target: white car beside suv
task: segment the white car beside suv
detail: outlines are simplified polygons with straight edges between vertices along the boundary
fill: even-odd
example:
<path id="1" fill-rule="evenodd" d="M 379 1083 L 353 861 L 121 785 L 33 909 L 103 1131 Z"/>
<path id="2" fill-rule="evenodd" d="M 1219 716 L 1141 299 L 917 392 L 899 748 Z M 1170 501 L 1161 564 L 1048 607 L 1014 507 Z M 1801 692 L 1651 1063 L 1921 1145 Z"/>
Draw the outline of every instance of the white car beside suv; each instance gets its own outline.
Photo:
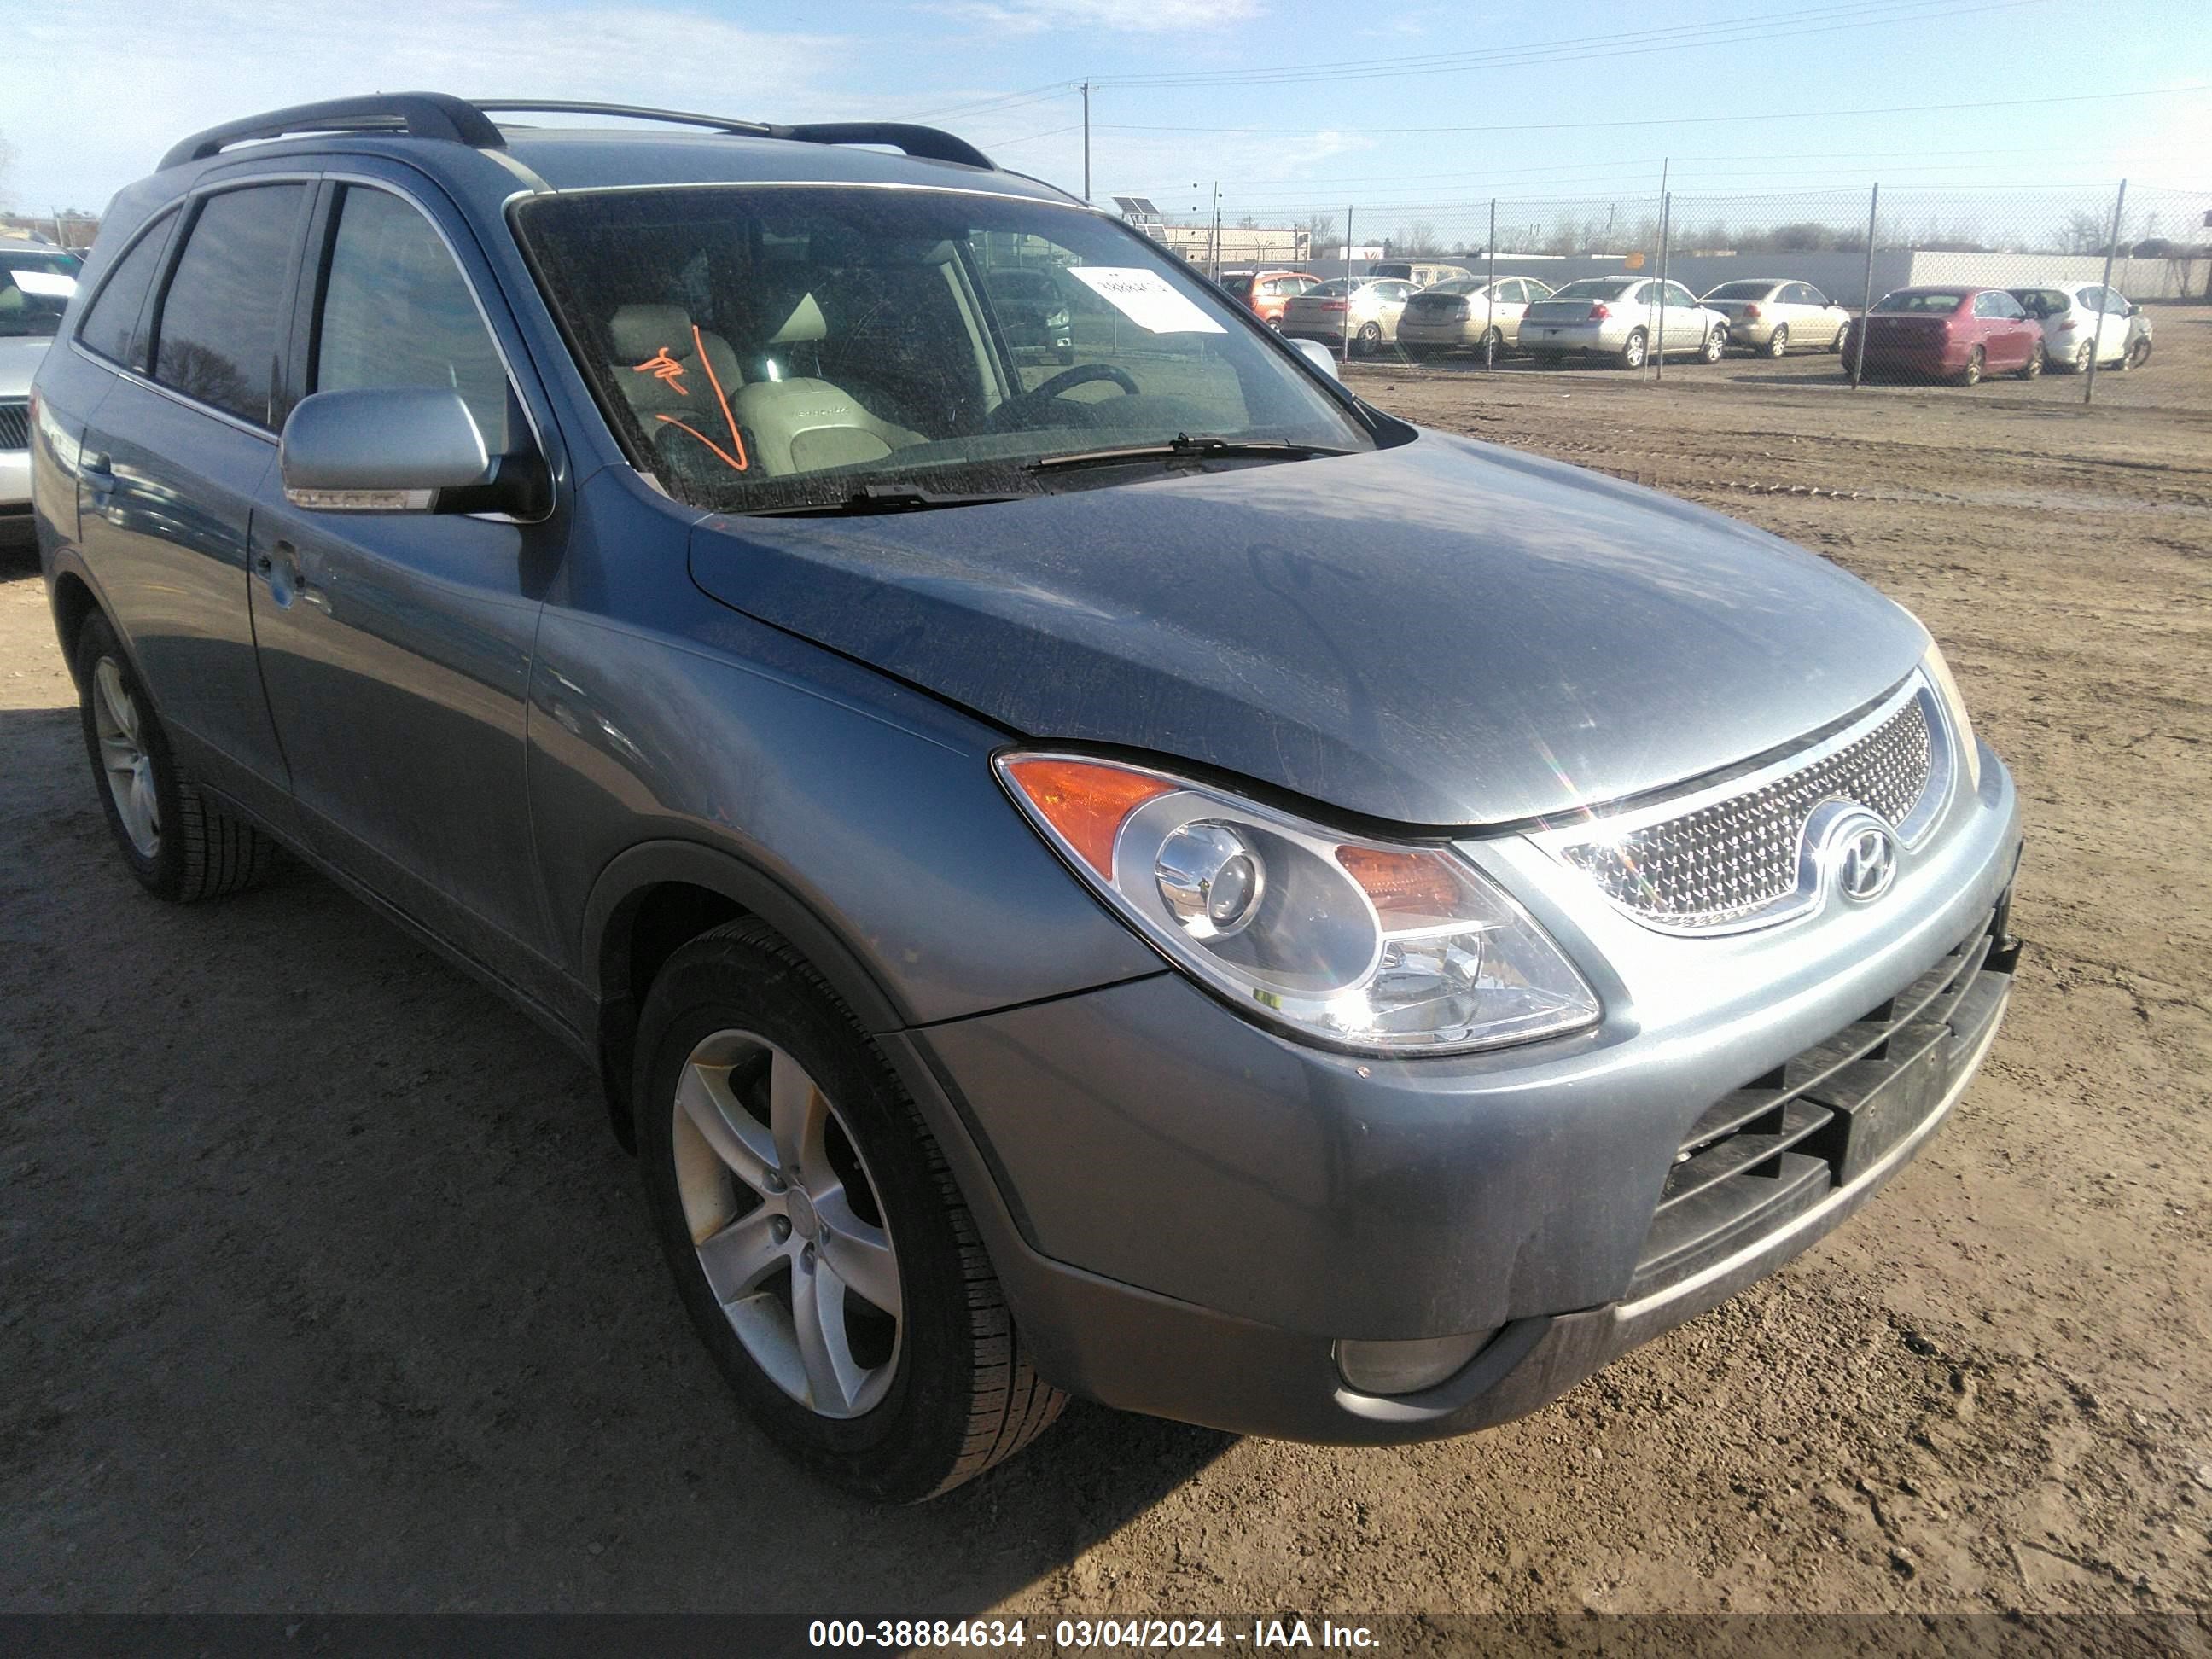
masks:
<path id="1" fill-rule="evenodd" d="M 75 254 L 51 246 L 0 240 L 0 548 L 28 544 L 33 538 L 29 455 L 29 395 L 33 380 L 74 291 L 81 262 Z"/>

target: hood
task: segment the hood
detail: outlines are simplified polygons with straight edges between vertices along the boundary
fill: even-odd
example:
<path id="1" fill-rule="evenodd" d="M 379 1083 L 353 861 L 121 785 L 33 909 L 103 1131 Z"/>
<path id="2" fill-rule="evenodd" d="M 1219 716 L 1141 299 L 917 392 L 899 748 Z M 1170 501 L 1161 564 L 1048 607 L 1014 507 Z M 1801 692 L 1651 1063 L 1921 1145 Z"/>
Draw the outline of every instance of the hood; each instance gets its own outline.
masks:
<path id="1" fill-rule="evenodd" d="M 983 506 L 848 520 L 710 517 L 694 529 L 690 564 L 698 585 L 730 606 L 910 681 L 1030 738 L 1109 744 L 1222 769 L 1354 813 L 1407 824 L 1460 827 L 1547 815 L 1668 785 L 1781 746 L 1870 700 L 1911 671 L 1927 640 L 1909 613 L 1826 562 L 1722 515 L 1591 472 L 1426 431 L 1415 442 L 1367 454 L 1243 468 Z"/>
<path id="2" fill-rule="evenodd" d="M 19 398 L 27 395 L 36 372 L 52 342 L 52 337 L 0 335 L 0 398 Z"/>

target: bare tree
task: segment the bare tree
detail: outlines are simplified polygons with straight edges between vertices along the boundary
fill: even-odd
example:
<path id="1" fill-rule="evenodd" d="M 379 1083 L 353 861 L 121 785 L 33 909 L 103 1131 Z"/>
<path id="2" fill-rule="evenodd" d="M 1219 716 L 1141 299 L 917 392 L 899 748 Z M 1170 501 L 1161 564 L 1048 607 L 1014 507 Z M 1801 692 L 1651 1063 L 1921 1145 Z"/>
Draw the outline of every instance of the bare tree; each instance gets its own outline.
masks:
<path id="1" fill-rule="evenodd" d="M 1317 214 L 1306 218 L 1300 227 L 1308 235 L 1311 247 L 1318 253 L 1324 249 L 1334 249 L 1341 241 L 1338 220 L 1333 215 Z"/>

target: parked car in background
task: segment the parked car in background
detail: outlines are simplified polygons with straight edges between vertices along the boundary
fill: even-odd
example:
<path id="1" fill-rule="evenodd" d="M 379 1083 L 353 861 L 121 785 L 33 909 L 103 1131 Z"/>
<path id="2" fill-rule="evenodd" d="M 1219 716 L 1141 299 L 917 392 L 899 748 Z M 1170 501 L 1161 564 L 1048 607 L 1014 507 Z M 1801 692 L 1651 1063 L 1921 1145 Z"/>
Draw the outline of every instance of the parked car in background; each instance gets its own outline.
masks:
<path id="1" fill-rule="evenodd" d="M 1735 280 L 1716 287 L 1702 298 L 1701 303 L 1728 318 L 1729 345 L 1778 359 L 1792 349 L 1838 351 L 1847 336 L 1851 313 L 1809 283 L 1784 277 Z"/>
<path id="2" fill-rule="evenodd" d="M 9 240 L 0 242 L 0 547 L 28 545 L 33 535 L 29 445 L 29 396 L 33 380 L 75 292 L 81 262 L 75 254 L 51 246 Z"/>
<path id="3" fill-rule="evenodd" d="M 1284 334 L 1341 345 L 1349 335 L 1352 352 L 1370 355 L 1396 339 L 1401 313 L 1416 289 L 1407 280 L 1367 278 L 1324 282 L 1287 301 L 1279 326 Z"/>
<path id="4" fill-rule="evenodd" d="M 2046 363 L 2043 329 L 2005 289 L 1959 285 L 1929 285 L 1894 289 L 1877 301 L 1865 320 L 1864 367 L 1869 376 L 1908 375 L 1977 385 L 1989 374 L 2008 373 L 2030 380 L 2040 374 Z"/>
<path id="5" fill-rule="evenodd" d="M 1068 298 L 1054 278 L 1047 271 L 1017 268 L 991 270 L 986 281 L 1007 344 L 1018 352 L 1032 352 L 1049 356 L 1063 365 L 1073 362 L 1073 331 Z"/>
<path id="6" fill-rule="evenodd" d="M 2098 364 L 2129 368 L 2133 319 L 2141 311 L 2117 291 L 2100 283 L 2054 282 L 2009 287 L 2006 291 L 2041 327 L 2048 366 L 2064 372 L 2086 373 L 2094 353 Z"/>
<path id="7" fill-rule="evenodd" d="M 1366 275 L 1370 278 L 1411 282 L 1418 289 L 1443 282 L 1472 279 L 1475 274 L 1463 265 L 1431 261 L 1383 261 L 1371 264 Z"/>
<path id="8" fill-rule="evenodd" d="M 1517 276 L 1499 278 L 1493 283 L 1480 278 L 1452 279 L 1418 291 L 1409 301 L 1399 321 L 1398 341 L 1408 357 L 1417 360 L 1441 353 L 1469 349 L 1492 362 L 1516 344 L 1521 320 L 1529 303 L 1550 297 L 1554 290 L 1541 282 Z"/>
<path id="9" fill-rule="evenodd" d="M 1529 305 L 1520 324 L 1519 343 L 1541 364 L 1552 365 L 1567 355 L 1604 356 L 1623 368 L 1637 368 L 1646 362 L 1663 329 L 1663 354 L 1692 356 L 1708 362 L 1718 362 L 1730 338 L 1729 321 L 1723 313 L 1704 306 L 1680 283 L 1632 276 L 1580 279 Z"/>
<path id="10" fill-rule="evenodd" d="M 1225 273 L 1221 280 L 1223 287 L 1234 297 L 1248 305 L 1261 319 L 1279 329 L 1285 307 L 1290 300 L 1319 284 L 1321 279 L 1306 273 L 1279 269 Z"/>

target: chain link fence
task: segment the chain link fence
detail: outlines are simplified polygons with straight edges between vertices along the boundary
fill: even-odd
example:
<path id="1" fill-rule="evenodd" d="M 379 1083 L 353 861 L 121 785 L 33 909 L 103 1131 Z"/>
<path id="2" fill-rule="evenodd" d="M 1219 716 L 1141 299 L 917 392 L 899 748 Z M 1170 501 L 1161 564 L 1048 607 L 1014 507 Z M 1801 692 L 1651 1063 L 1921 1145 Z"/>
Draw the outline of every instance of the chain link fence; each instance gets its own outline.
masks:
<path id="1" fill-rule="evenodd" d="M 1166 224 L 1154 232 L 1186 258 L 1208 270 L 1264 268 L 1304 271 L 1320 278 L 1400 275 L 1392 266 L 1455 267 L 1482 287 L 1486 320 L 1498 313 L 1489 285 L 1512 283 L 1525 301 L 1589 278 L 1638 276 L 1664 279 L 1676 300 L 1709 296 L 1731 284 L 1777 280 L 1803 285 L 1860 321 L 1870 303 L 1897 289 L 1930 284 L 2052 290 L 2092 284 L 2108 289 L 2118 315 L 2148 302 L 2212 302 L 2212 193 L 2159 189 L 1872 187 L 1753 194 L 1658 190 L 1642 195 L 1334 205 L 1241 210 L 1227 198 L 1219 218 Z M 1341 349 L 1412 363 L 1425 354 L 1399 341 L 1393 317 L 1342 330 Z M 1518 312 L 1498 325 L 1500 337 L 1476 356 L 1484 368 L 1526 355 L 1542 340 L 1520 337 Z M 1668 349 L 1649 354 L 1648 372 L 1663 377 L 1676 334 L 1672 328 L 1650 331 Z M 1841 339 L 1855 380 L 1863 358 L 1832 322 L 1806 331 Z M 2084 394 L 2092 397 L 2099 350 L 2087 354 Z M 2076 368 L 2072 353 L 2050 366 Z M 1434 269 L 1407 274 L 1436 281 Z"/>

